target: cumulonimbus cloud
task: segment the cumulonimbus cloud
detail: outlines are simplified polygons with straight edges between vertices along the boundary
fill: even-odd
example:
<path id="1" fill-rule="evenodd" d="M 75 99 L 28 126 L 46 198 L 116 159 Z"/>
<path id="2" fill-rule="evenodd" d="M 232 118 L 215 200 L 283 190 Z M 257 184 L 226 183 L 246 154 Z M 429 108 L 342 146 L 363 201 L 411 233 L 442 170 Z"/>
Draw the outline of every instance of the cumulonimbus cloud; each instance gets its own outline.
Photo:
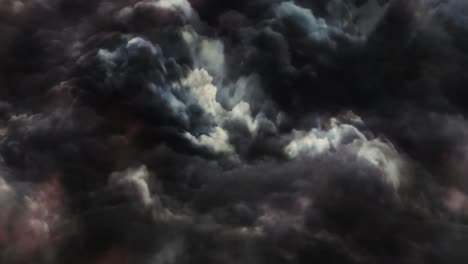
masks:
<path id="1" fill-rule="evenodd" d="M 0 184 L 0 263 L 7 263 L 335 263 L 465 263 L 468 258 L 463 246 L 468 238 L 465 224 L 468 217 L 466 167 L 468 139 L 466 108 L 467 21 L 465 16 L 468 5 L 458 0 L 322 1 L 103 0 L 95 1 L 51 0 L 37 1 L 3 1 L 0 8 Z"/>

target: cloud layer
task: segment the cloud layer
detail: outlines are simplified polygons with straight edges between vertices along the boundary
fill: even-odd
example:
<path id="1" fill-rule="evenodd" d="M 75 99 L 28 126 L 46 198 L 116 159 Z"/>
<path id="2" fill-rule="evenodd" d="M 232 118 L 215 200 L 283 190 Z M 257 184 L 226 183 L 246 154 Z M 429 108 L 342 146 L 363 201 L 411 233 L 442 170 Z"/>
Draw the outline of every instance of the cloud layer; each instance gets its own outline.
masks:
<path id="1" fill-rule="evenodd" d="M 465 174 L 468 157 L 468 128 L 466 100 L 468 5 L 461 1 L 410 0 L 368 1 L 335 0 L 303 1 L 262 0 L 246 1 L 183 0 L 104 0 L 92 1 L 48 0 L 34 1 L 4 0 L 0 7 L 0 262 L 9 264 L 32 263 L 151 263 L 160 264 L 183 263 L 467 263 L 468 257 L 464 246 L 468 240 L 468 181 Z"/>

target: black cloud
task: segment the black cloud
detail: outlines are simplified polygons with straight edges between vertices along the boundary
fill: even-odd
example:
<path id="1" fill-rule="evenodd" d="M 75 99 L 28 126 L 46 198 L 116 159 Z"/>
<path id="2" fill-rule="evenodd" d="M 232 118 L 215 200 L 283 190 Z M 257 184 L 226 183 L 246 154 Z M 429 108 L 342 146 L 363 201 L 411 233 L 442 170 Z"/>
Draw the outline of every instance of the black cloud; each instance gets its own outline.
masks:
<path id="1" fill-rule="evenodd" d="M 468 257 L 463 247 L 468 238 L 468 182 L 465 178 L 468 144 L 468 123 L 466 119 L 467 13 L 468 5 L 460 0 L 277 1 L 147 0 L 80 1 L 64 0 L 25 1 L 7 0 L 0 8 L 0 262 L 7 263 L 402 263 L 466 263 Z"/>

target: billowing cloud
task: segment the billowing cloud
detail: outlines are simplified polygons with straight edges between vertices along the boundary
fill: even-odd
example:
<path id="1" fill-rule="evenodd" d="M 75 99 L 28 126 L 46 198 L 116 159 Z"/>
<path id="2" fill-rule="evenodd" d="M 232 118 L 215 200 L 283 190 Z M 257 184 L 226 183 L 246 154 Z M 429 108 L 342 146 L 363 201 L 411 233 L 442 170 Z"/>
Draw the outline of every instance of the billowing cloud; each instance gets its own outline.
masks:
<path id="1" fill-rule="evenodd" d="M 340 29 L 333 26 L 328 25 L 324 18 L 316 17 L 311 10 L 296 5 L 292 2 L 284 2 L 275 7 L 275 14 L 279 19 L 283 20 L 287 23 L 292 23 L 294 27 L 298 28 L 300 31 L 299 33 L 305 34 L 305 36 L 315 42 L 322 44 L 329 45 L 333 47 L 337 44 L 333 40 L 333 35 L 345 34 Z"/>
<path id="2" fill-rule="evenodd" d="M 468 206 L 466 173 L 468 157 L 468 123 L 466 119 L 467 4 L 459 0 L 436 1 L 422 0 L 315 1 L 251 0 L 108 0 L 86 1 L 56 0 L 30 1 L 7 0 L 0 5 L 0 237 L 0 262 L 8 264 L 31 263 L 344 263 L 466 263 Z"/>

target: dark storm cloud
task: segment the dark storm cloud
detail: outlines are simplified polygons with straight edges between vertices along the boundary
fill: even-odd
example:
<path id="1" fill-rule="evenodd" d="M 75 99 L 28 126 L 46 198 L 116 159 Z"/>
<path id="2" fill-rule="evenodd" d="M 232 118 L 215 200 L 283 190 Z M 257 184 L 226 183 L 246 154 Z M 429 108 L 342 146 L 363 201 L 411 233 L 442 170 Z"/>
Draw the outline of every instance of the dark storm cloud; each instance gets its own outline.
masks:
<path id="1" fill-rule="evenodd" d="M 460 0 L 368 1 L 265 1 L 157 0 L 79 1 L 63 0 L 25 1 L 14 0 L 2 2 L 0 31 L 0 262 L 4 263 L 279 263 L 465 263 L 468 258 L 462 246 L 468 238 L 466 227 L 468 203 L 466 173 L 468 130 L 465 111 L 467 4 Z"/>

